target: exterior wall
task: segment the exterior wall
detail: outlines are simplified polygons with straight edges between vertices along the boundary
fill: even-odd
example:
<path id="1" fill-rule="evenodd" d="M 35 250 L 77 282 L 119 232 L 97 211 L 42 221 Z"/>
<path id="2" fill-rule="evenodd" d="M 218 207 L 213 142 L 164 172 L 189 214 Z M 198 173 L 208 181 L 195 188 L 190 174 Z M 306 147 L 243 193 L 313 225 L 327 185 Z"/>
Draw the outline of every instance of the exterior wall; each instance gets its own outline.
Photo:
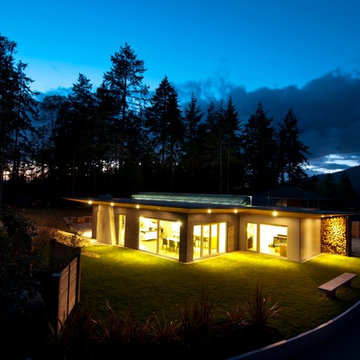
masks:
<path id="1" fill-rule="evenodd" d="M 125 246 L 134 249 L 138 249 L 139 243 L 138 234 L 139 236 L 139 224 L 138 222 L 137 209 L 127 208 L 114 207 L 115 234 L 117 240 L 118 237 L 119 225 L 119 215 L 125 215 Z"/>
<path id="2" fill-rule="evenodd" d="M 300 248 L 301 246 L 300 253 L 301 261 L 305 261 L 316 255 L 320 254 L 320 247 L 321 225 L 321 219 L 311 219 L 300 219 L 301 223 L 300 234 L 301 234 L 300 243 Z"/>
<path id="3" fill-rule="evenodd" d="M 172 221 L 179 221 L 183 224 L 180 229 L 180 238 L 179 259 L 182 263 L 187 261 L 187 249 L 186 245 L 187 233 L 186 227 L 187 221 L 187 214 L 170 212 L 153 210 L 144 210 L 140 209 L 128 208 L 114 207 L 115 218 L 114 216 L 115 224 L 116 236 L 118 235 L 119 221 L 119 214 L 126 215 L 125 224 L 125 246 L 130 248 L 137 249 L 139 248 L 139 217 L 144 217 Z"/>
<path id="4" fill-rule="evenodd" d="M 97 221 L 98 205 L 93 205 L 92 210 L 92 238 L 95 239 L 97 238 Z"/>
<path id="5" fill-rule="evenodd" d="M 193 261 L 193 225 L 204 225 L 214 223 L 227 222 L 227 241 L 226 252 L 230 252 L 238 250 L 238 243 L 237 239 L 239 238 L 239 215 L 231 214 L 205 214 L 189 214 L 188 218 L 187 227 L 188 231 L 187 238 L 187 261 Z"/>
<path id="6" fill-rule="evenodd" d="M 98 205 L 97 218 L 96 234 L 97 240 L 103 243 L 107 244 L 112 245 L 116 244 L 114 214 L 113 207 L 106 205 Z"/>
<path id="7" fill-rule="evenodd" d="M 287 234 L 288 238 L 287 251 L 287 259 L 295 261 L 301 261 L 300 252 L 300 222 L 298 218 L 282 217 L 276 217 L 264 215 L 258 215 L 242 214 L 240 217 L 240 250 L 247 250 L 246 241 L 246 224 L 249 222 L 266 224 L 271 225 L 288 226 Z"/>
<path id="8" fill-rule="evenodd" d="M 349 227 L 349 220 L 345 217 L 332 217 L 332 218 L 321 219 L 321 252 L 333 254 L 343 255 L 347 255 L 349 251 L 348 247 L 350 242 L 349 239 L 350 230 Z"/>
<path id="9" fill-rule="evenodd" d="M 287 226 L 288 231 L 287 259 L 295 261 L 304 261 L 320 253 L 321 251 L 321 237 L 324 242 L 324 236 L 321 230 L 322 221 L 320 219 L 281 217 L 274 217 L 269 215 L 237 214 L 218 214 L 214 213 L 188 214 L 155 210 L 147 210 L 131 208 L 113 207 L 109 205 L 93 205 L 93 235 L 97 240 L 106 244 L 114 245 L 117 244 L 119 225 L 119 214 L 126 215 L 125 242 L 125 246 L 130 248 L 139 249 L 139 216 L 170 221 L 178 221 L 182 222 L 180 233 L 179 261 L 184 262 L 189 262 L 193 261 L 193 226 L 225 222 L 227 223 L 227 237 L 226 252 L 231 252 L 237 250 L 247 250 L 246 241 L 246 225 L 248 222 L 272 225 Z"/>

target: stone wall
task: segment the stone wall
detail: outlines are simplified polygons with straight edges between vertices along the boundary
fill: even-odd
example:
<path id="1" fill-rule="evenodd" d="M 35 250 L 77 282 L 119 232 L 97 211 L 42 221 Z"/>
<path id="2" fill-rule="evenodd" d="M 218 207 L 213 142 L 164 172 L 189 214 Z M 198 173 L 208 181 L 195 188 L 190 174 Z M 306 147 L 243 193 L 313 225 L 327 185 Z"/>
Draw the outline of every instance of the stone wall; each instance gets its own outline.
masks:
<path id="1" fill-rule="evenodd" d="M 343 255 L 347 255 L 347 241 L 348 233 L 347 229 L 348 221 L 346 217 L 335 217 L 331 218 L 321 219 L 321 252 L 325 253 Z"/>

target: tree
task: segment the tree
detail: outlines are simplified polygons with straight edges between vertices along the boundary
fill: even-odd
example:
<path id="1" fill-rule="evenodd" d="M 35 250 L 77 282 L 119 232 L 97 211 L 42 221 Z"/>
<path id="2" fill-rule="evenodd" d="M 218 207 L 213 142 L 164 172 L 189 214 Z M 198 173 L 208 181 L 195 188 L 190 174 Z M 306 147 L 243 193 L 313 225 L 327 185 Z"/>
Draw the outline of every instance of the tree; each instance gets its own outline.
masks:
<path id="1" fill-rule="evenodd" d="M 277 147 L 275 139 L 275 129 L 271 126 L 272 118 L 268 118 L 261 103 L 259 103 L 255 114 L 251 115 L 244 129 L 243 137 L 244 141 L 243 146 L 243 150 L 244 165 L 246 173 L 247 187 L 253 191 L 262 191 L 277 185 L 277 178 L 278 178 L 276 162 Z"/>
<path id="2" fill-rule="evenodd" d="M 184 129 L 183 127 L 181 111 L 178 104 L 178 96 L 176 91 L 165 76 L 150 101 L 151 106 L 147 109 L 146 125 L 152 139 L 153 147 L 158 156 L 158 161 L 163 172 L 169 176 L 170 182 L 170 189 L 172 190 L 174 185 L 173 180 L 175 169 L 175 165 L 179 162 L 180 158 L 181 148 L 183 144 L 183 135 Z"/>
<path id="3" fill-rule="evenodd" d="M 2 184 L 4 176 L 5 167 L 7 166 L 12 179 L 16 180 L 19 174 L 20 163 L 24 158 L 27 145 L 27 139 L 32 128 L 31 120 L 36 116 L 36 102 L 33 97 L 36 94 L 30 89 L 31 79 L 25 75 L 25 70 L 27 65 L 20 61 L 16 65 L 14 57 L 16 47 L 16 43 L 0 35 L 0 206 L 2 206 L 2 199 L 3 195 Z"/>
<path id="4" fill-rule="evenodd" d="M 185 115 L 183 120 L 184 126 L 184 158 L 185 168 L 190 175 L 192 179 L 195 175 L 196 169 L 198 168 L 199 156 L 201 143 L 200 136 L 201 120 L 203 116 L 194 93 L 192 93 L 190 102 L 185 109 Z"/>
<path id="5" fill-rule="evenodd" d="M 229 194 L 230 188 L 230 174 L 234 172 L 232 168 L 234 164 L 238 162 L 239 158 L 240 142 L 240 133 L 238 117 L 238 113 L 233 105 L 231 97 L 230 97 L 226 105 L 222 99 L 216 107 L 213 102 L 209 104 L 206 123 L 207 129 L 207 134 L 205 142 L 205 146 L 204 161 L 210 169 L 212 169 L 213 174 L 216 175 L 220 193 L 224 193 L 224 184 L 225 186 L 225 192 Z"/>
<path id="6" fill-rule="evenodd" d="M 230 97 L 227 104 L 224 115 L 224 142 L 226 161 L 226 193 L 229 193 L 230 189 L 231 177 L 230 179 L 231 174 L 239 175 L 239 172 L 231 165 L 238 165 L 239 163 L 240 147 L 241 143 L 240 130 L 240 125 L 238 117 L 238 113 L 235 108 L 232 101 L 232 97 Z"/>
<path id="7" fill-rule="evenodd" d="M 112 128 L 110 144 L 113 145 L 108 148 L 117 159 L 118 169 L 132 167 L 136 166 L 133 160 L 139 156 L 131 156 L 137 150 L 131 147 L 134 143 L 133 135 L 143 127 L 143 116 L 148 94 L 148 86 L 143 84 L 143 80 L 145 69 L 143 60 L 138 59 L 136 54 L 126 42 L 111 58 L 112 66 L 110 71 L 104 74 L 104 81 L 102 85 L 102 95 L 106 95 L 108 106 L 111 102 L 112 111 L 107 114 L 111 117 L 105 120 Z"/>
<path id="8" fill-rule="evenodd" d="M 37 93 L 30 90 L 30 85 L 33 81 L 25 75 L 25 69 L 28 66 L 20 61 L 17 65 L 16 69 L 15 106 L 15 112 L 13 122 L 13 134 L 12 138 L 13 142 L 12 159 L 12 179 L 15 180 L 19 177 L 20 162 L 26 158 L 29 153 L 30 144 L 28 140 L 31 134 L 34 130 L 32 123 L 37 118 L 38 114 L 37 108 L 38 102 L 33 98 Z"/>
<path id="9" fill-rule="evenodd" d="M 68 191 L 72 194 L 75 193 L 78 177 L 90 177 L 93 163 L 93 156 L 95 144 L 94 141 L 94 117 L 95 101 L 93 93 L 91 92 L 92 86 L 89 79 L 80 73 L 77 81 L 72 88 L 72 93 L 62 107 L 60 113 L 56 129 L 55 150 L 58 177 L 61 178 L 69 174 L 71 181 Z"/>
<path id="10" fill-rule="evenodd" d="M 302 132 L 298 127 L 298 121 L 293 111 L 290 108 L 281 125 L 278 134 L 278 139 L 279 149 L 278 160 L 280 176 L 280 180 L 282 184 L 287 180 L 292 183 L 297 183 L 307 176 L 302 166 L 307 163 L 306 155 L 310 155 L 309 147 L 303 144 L 300 139 L 300 136 Z"/>
<path id="11" fill-rule="evenodd" d="M 120 51 L 111 56 L 112 67 L 110 71 L 105 73 L 104 78 L 104 83 L 111 92 L 116 99 L 120 119 L 121 118 L 125 123 L 128 110 L 139 112 L 144 104 L 144 101 L 148 93 L 148 87 L 143 84 L 143 75 L 146 70 L 144 67 L 144 61 L 137 58 L 136 54 L 126 42 L 124 47 L 120 47 Z"/>

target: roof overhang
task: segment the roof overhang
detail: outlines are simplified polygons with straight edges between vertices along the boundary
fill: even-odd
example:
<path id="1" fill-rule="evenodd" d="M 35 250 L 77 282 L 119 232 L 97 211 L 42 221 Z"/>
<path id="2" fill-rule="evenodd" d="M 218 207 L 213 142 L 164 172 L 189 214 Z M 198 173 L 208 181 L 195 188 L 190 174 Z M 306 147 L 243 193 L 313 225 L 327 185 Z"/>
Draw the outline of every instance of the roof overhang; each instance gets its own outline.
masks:
<path id="1" fill-rule="evenodd" d="M 90 205 L 101 205 L 125 208 L 131 208 L 139 210 L 149 210 L 175 212 L 179 213 L 192 214 L 245 214 L 264 215 L 278 217 L 315 218 L 348 217 L 354 214 L 353 213 L 325 211 L 309 209 L 282 207 L 248 206 L 244 207 L 213 205 L 215 204 L 194 204 L 190 207 L 184 206 L 171 206 L 170 202 L 165 205 L 162 203 L 157 204 L 153 202 L 153 203 L 137 201 L 133 199 L 109 199 L 87 198 L 69 198 L 64 199 Z"/>

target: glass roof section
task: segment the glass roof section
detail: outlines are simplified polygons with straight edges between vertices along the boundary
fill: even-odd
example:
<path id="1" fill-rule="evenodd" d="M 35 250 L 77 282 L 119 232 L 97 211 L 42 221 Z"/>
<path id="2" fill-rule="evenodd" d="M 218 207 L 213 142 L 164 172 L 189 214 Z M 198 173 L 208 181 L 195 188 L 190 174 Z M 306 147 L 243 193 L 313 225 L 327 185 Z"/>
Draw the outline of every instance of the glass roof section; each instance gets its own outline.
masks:
<path id="1" fill-rule="evenodd" d="M 204 194 L 182 193 L 165 193 L 145 192 L 132 195 L 132 198 L 138 200 L 166 201 L 173 202 L 189 203 L 206 204 L 228 205 L 239 206 L 251 206 L 251 196 L 244 195 Z"/>

